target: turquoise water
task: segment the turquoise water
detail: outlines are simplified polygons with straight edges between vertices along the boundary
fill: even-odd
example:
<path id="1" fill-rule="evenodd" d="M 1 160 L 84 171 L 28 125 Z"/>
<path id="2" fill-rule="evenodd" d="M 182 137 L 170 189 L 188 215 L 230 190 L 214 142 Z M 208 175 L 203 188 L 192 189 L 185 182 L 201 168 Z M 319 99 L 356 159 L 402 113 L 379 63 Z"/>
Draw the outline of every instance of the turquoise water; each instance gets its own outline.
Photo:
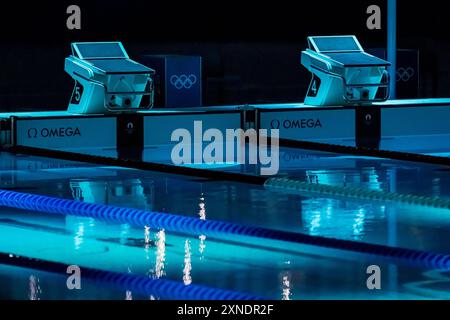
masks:
<path id="1" fill-rule="evenodd" d="M 239 291 L 276 299 L 382 299 L 446 298 L 450 284 L 445 273 L 386 261 L 378 257 L 363 257 L 345 250 L 331 251 L 315 246 L 282 245 L 263 240 L 257 245 L 233 238 L 223 241 L 210 239 L 200 234 L 187 236 L 159 230 L 146 230 L 125 224 L 110 224 L 89 218 L 59 216 L 0 208 L 0 252 L 85 267 L 177 281 L 186 285 L 200 284 L 208 287 Z M 450 253 L 447 210 L 374 202 L 364 200 L 301 195 L 270 191 L 261 186 L 171 175 L 28 156 L 14 156 L 3 153 L 0 157 L 0 182 L 3 189 L 46 195 L 69 199 L 171 213 L 203 219 L 227 221 L 313 235 L 429 251 Z M 341 186 L 357 186 L 361 188 L 447 198 L 449 194 L 449 171 L 441 167 L 380 159 L 354 157 L 297 150 L 283 149 L 280 175 L 309 182 Z M 111 289 L 87 284 L 80 292 L 68 290 L 65 286 L 66 275 L 3 265 L 0 269 L 0 280 L 5 284 L 0 290 L 0 297 L 10 299 L 29 299 L 30 278 L 40 280 L 40 299 L 123 299 L 132 297 L 136 299 L 158 299 L 158 296 L 146 295 L 119 287 Z M 382 272 L 382 289 L 378 291 L 367 290 L 367 269 L 370 264 L 378 264 Z M 232 165 L 215 170 L 237 170 Z"/>

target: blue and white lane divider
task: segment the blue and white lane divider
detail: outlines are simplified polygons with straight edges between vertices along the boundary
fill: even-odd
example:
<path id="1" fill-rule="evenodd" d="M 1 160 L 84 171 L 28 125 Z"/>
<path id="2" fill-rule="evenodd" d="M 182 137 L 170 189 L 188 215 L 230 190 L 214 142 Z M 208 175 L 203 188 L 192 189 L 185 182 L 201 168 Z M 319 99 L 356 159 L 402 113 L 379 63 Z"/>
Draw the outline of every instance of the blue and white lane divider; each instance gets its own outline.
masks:
<path id="1" fill-rule="evenodd" d="M 0 206 L 29 210 L 54 214 L 88 217 L 115 223 L 125 223 L 142 227 L 146 226 L 178 233 L 193 235 L 203 234 L 208 237 L 230 241 L 239 236 L 243 236 L 249 239 L 259 239 L 281 241 L 286 243 L 308 245 L 380 257 L 429 268 L 445 270 L 450 270 L 450 255 L 374 244 L 315 236 L 304 234 L 244 225 L 227 222 L 201 219 L 165 213 L 153 212 L 136 209 L 95 204 L 40 195 L 22 193 L 4 190 L 0 190 Z"/>
<path id="2" fill-rule="evenodd" d="M 100 270 L 80 266 L 82 279 L 87 279 L 96 284 L 104 285 L 139 293 L 148 296 L 153 295 L 163 299 L 178 300 L 261 300 L 262 298 L 250 294 L 227 290 L 208 287 L 202 285 L 192 284 L 188 286 L 181 282 L 165 279 L 153 279 L 146 276 Z M 0 253 L 0 264 L 11 265 L 19 267 L 24 267 L 54 273 L 66 277 L 66 271 L 67 265 L 61 263 L 8 254 L 4 253 Z"/>

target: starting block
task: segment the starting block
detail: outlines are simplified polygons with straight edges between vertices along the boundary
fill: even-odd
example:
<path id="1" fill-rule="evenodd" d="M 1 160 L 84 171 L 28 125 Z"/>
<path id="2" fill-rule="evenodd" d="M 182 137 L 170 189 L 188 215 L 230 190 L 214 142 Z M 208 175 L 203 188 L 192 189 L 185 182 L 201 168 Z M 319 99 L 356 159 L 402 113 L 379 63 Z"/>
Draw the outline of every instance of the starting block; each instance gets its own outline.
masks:
<path id="1" fill-rule="evenodd" d="M 320 106 L 338 106 L 368 104 L 385 101 L 389 98 L 389 76 L 387 69 L 390 63 L 365 52 L 355 36 L 314 36 L 308 38 L 308 48 L 301 55 L 301 62 L 312 74 L 312 79 L 305 100 L 305 105 Z"/>
<path id="2" fill-rule="evenodd" d="M 131 112 L 144 109 L 150 109 L 153 105 L 154 95 L 153 76 L 156 71 L 130 59 L 122 44 L 118 42 L 97 42 L 81 43 L 72 43 L 72 55 L 65 59 L 65 70 L 75 81 L 75 85 L 68 108 L 68 113 L 85 114 L 104 114 L 118 112 Z"/>

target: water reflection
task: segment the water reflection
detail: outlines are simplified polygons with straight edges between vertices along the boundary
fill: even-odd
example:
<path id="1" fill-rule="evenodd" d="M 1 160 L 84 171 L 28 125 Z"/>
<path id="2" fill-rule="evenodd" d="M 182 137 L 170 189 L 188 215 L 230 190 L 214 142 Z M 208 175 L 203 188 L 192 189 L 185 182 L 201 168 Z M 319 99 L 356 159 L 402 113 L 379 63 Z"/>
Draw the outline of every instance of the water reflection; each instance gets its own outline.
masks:
<path id="1" fill-rule="evenodd" d="M 70 188 L 72 193 L 72 197 L 76 200 L 91 203 L 131 207 L 144 210 L 151 210 L 153 206 L 154 189 L 153 180 L 131 179 L 103 180 L 72 179 L 70 182 Z"/>
<path id="2" fill-rule="evenodd" d="M 366 204 L 361 204 L 344 201 L 325 198 L 309 198 L 302 201 L 302 223 L 304 231 L 311 235 L 339 238 L 346 239 L 361 240 L 365 237 L 378 221 L 383 221 L 386 214 L 386 208 L 384 205 Z"/>
<path id="3" fill-rule="evenodd" d="M 292 293 L 291 290 L 291 274 L 288 272 L 286 272 L 282 274 L 282 300 L 291 300 Z"/>
<path id="4" fill-rule="evenodd" d="M 125 245 L 127 243 L 128 239 L 130 236 L 130 232 L 131 226 L 128 224 L 121 224 L 120 226 L 119 241 L 121 245 Z"/>
<path id="5" fill-rule="evenodd" d="M 186 239 L 185 244 L 185 253 L 184 260 L 183 277 L 183 281 L 185 285 L 190 285 L 192 282 L 191 272 L 192 268 L 191 261 L 191 250 L 190 241 Z"/>
<path id="6" fill-rule="evenodd" d="M 156 235 L 156 260 L 155 264 L 154 277 L 156 278 L 160 278 L 164 276 L 165 274 L 165 267 L 166 245 L 166 237 L 165 230 L 163 229 L 159 231 L 158 231 Z"/>
<path id="7" fill-rule="evenodd" d="M 126 290 L 125 296 L 125 300 L 133 300 L 132 291 L 130 290 Z M 128 272 L 130 275 L 131 271 L 130 267 L 128 267 L 128 268 Z"/>
<path id="8" fill-rule="evenodd" d="M 203 193 L 202 194 L 200 198 L 199 208 L 199 212 L 198 214 L 200 219 L 202 220 L 206 220 L 206 208 L 205 199 Z M 200 235 L 199 238 L 200 242 L 199 243 L 199 251 L 201 255 L 201 259 L 203 259 L 203 254 L 206 247 L 205 240 L 206 240 L 206 236 L 204 235 Z"/>
<path id="9" fill-rule="evenodd" d="M 149 260 L 150 258 L 149 254 L 150 250 L 151 241 L 150 236 L 150 229 L 148 226 L 144 226 L 144 249 L 146 257 L 146 260 Z"/>
<path id="10" fill-rule="evenodd" d="M 349 186 L 363 188 L 371 190 L 384 190 L 389 191 L 389 183 L 383 183 L 383 178 L 375 167 L 367 167 L 360 170 L 306 170 L 306 179 L 309 183 L 316 184 L 320 184 L 338 186 Z"/>
<path id="11" fill-rule="evenodd" d="M 432 179 L 432 196 L 436 197 L 440 197 L 441 193 L 441 179 L 439 178 L 436 178 Z"/>
<path id="12" fill-rule="evenodd" d="M 75 233 L 74 240 L 74 244 L 75 250 L 79 250 L 80 249 L 82 244 L 83 244 L 85 231 L 85 227 L 83 222 L 79 222 Z"/>
<path id="13" fill-rule="evenodd" d="M 132 293 L 131 291 L 127 290 L 126 293 L 125 300 L 133 300 Z"/>
<path id="14" fill-rule="evenodd" d="M 42 292 L 39 281 L 39 278 L 33 275 L 32 274 L 29 278 L 29 295 L 28 293 L 29 300 L 40 300 L 40 296 Z"/>
<path id="15" fill-rule="evenodd" d="M 309 198 L 302 201 L 302 218 L 305 231 L 312 235 L 316 235 L 339 238 L 357 240 L 362 240 L 369 232 L 368 224 L 383 220 L 385 217 L 386 207 L 380 204 L 369 202 L 361 203 L 344 199 L 339 200 L 327 198 Z M 378 191 L 382 190 L 389 191 L 395 188 L 396 181 L 395 176 L 388 170 L 379 170 L 373 167 L 362 167 L 359 171 L 344 170 L 346 171 L 312 170 L 306 171 L 306 179 L 311 183 L 347 187 L 355 187 Z"/>
<path id="16" fill-rule="evenodd" d="M 353 228 L 353 234 L 354 238 L 359 239 L 364 233 L 365 214 L 365 210 L 363 208 L 359 208 L 354 219 Z"/>

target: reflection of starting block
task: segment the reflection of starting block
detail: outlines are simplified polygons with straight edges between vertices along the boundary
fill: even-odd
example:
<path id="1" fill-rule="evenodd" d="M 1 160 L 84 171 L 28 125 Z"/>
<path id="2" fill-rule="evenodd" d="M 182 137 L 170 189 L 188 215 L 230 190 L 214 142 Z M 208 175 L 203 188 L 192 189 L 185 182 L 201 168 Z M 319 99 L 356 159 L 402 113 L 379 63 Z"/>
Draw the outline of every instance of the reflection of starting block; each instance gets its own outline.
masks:
<path id="1" fill-rule="evenodd" d="M 313 75 L 305 101 L 307 105 L 322 106 L 367 104 L 376 101 L 386 101 L 389 96 L 389 76 L 386 69 L 391 63 L 366 53 L 361 46 L 355 36 L 321 36 L 319 37 L 308 37 L 309 48 L 302 52 L 301 62 Z"/>
<path id="2" fill-rule="evenodd" d="M 150 109 L 153 105 L 153 96 L 154 92 L 152 76 L 154 75 L 154 70 L 131 60 L 120 42 L 93 42 L 91 43 L 72 43 L 72 55 L 65 60 L 65 71 L 74 78 L 75 84 L 68 110 L 70 112 L 82 114 L 102 114 L 120 111 L 136 111 L 142 109 Z"/>

